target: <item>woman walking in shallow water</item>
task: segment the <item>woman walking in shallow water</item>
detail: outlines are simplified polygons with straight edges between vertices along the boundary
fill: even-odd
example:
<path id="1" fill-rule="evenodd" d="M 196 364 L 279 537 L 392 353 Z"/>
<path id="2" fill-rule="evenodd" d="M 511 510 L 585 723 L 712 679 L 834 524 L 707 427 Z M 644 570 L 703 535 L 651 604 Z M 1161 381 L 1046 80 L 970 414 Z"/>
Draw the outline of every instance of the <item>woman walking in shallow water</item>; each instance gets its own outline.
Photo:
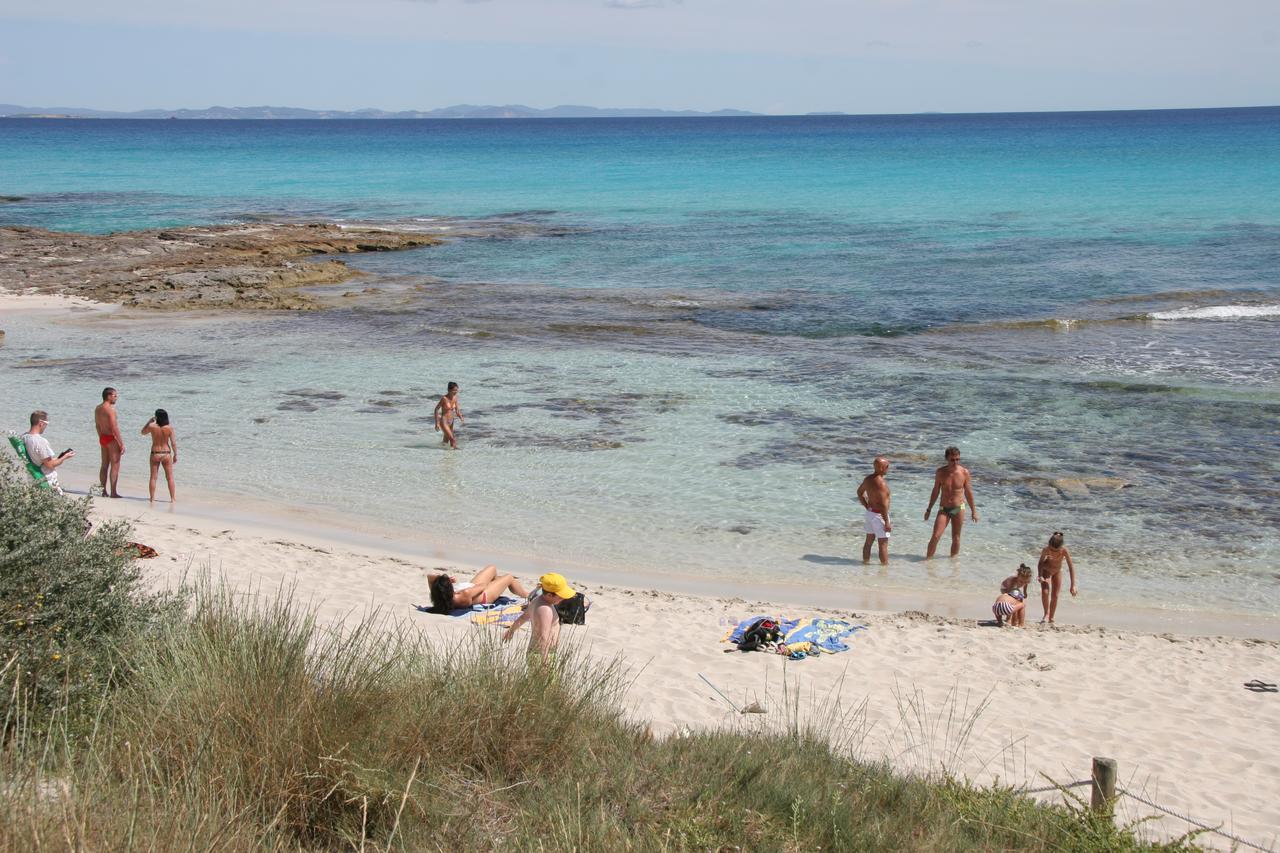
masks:
<path id="1" fill-rule="evenodd" d="M 457 382 L 448 382 L 446 395 L 442 396 L 436 406 L 434 414 L 435 424 L 435 430 L 443 433 L 442 442 L 450 445 L 451 449 L 458 449 L 453 429 L 454 416 L 460 421 L 465 422 L 458 403 L 458 396 L 460 389 Z"/>
<path id="2" fill-rule="evenodd" d="M 159 469 L 163 467 L 170 495 L 171 503 L 176 502 L 176 495 L 173 468 L 177 461 L 176 437 L 167 412 L 163 409 L 157 409 L 154 416 L 142 427 L 141 434 L 151 437 L 152 446 L 149 458 L 150 465 L 149 498 L 150 502 L 154 502 Z"/>

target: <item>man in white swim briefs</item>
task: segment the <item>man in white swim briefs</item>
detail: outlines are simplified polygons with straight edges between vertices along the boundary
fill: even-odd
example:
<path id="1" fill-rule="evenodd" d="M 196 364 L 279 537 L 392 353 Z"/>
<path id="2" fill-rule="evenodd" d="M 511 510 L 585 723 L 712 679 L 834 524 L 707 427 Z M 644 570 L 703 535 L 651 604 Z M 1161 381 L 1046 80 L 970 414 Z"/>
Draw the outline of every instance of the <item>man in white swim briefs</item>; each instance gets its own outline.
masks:
<path id="1" fill-rule="evenodd" d="M 864 478 L 857 491 L 858 498 L 865 510 L 865 529 L 866 535 L 862 555 L 864 564 L 870 562 L 872 544 L 877 541 L 879 560 L 882 565 L 887 565 L 889 540 L 892 527 L 889 514 L 890 506 L 890 490 L 885 479 L 890 464 L 886 457 L 878 456 L 874 461 L 873 473 Z"/>

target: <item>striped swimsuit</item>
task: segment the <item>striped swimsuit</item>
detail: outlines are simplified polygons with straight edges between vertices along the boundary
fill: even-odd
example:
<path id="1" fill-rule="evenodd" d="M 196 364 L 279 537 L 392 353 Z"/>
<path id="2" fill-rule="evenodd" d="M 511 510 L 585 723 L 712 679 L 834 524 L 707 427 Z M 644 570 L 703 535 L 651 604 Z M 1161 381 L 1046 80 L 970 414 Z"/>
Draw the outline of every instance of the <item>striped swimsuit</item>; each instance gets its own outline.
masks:
<path id="1" fill-rule="evenodd" d="M 1014 605 L 1005 600 L 999 600 L 992 606 L 993 614 L 999 619 L 1009 618 L 1014 613 Z M 1020 589 L 1016 589 L 1007 594 L 1020 602 L 1023 601 L 1025 596 Z"/>

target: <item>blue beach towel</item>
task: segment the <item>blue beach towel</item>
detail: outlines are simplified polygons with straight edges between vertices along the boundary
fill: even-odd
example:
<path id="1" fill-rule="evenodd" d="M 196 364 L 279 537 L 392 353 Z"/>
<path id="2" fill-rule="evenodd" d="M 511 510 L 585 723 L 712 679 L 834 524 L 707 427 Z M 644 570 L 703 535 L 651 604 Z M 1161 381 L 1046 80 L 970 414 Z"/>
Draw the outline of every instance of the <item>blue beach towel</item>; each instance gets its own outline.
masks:
<path id="1" fill-rule="evenodd" d="M 847 651 L 850 647 L 843 641 L 858 631 L 868 630 L 865 625 L 855 625 L 844 620 L 829 618 L 795 620 L 794 626 L 785 632 L 784 642 L 788 644 L 809 642 L 826 654 Z"/>
<path id="2" fill-rule="evenodd" d="M 743 620 L 726 634 L 721 642 L 740 643 L 750 626 L 759 620 L 765 618 L 778 622 L 784 643 L 789 644 L 809 642 L 816 649 L 829 654 L 846 651 L 850 648 L 845 641 L 857 632 L 867 630 L 866 625 L 856 625 L 841 619 L 827 618 L 816 618 L 787 619 L 769 615 L 759 615 Z M 792 657 L 798 659 L 806 655 L 800 653 Z"/>
<path id="3" fill-rule="evenodd" d="M 476 604 L 469 607 L 452 609 L 447 615 L 454 618 L 469 617 L 476 613 L 498 610 L 520 602 L 516 599 L 509 596 L 503 595 L 490 604 Z M 431 605 L 413 605 L 418 612 L 433 613 Z"/>

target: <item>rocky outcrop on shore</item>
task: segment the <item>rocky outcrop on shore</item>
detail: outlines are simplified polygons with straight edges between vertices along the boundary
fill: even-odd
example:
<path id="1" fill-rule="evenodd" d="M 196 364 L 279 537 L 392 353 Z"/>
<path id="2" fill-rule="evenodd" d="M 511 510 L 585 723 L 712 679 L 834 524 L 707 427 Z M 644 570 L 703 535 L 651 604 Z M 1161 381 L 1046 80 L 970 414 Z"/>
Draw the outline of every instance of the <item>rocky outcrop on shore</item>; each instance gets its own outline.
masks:
<path id="1" fill-rule="evenodd" d="M 338 259 L 306 260 L 315 256 L 404 249 L 438 244 L 443 240 L 427 234 L 316 223 L 312 224 L 265 224 L 175 228 L 99 235 L 57 232 L 25 227 L 0 227 L 0 289 L 67 295 L 134 307 L 182 310 L 212 308 L 313 310 L 322 304 L 299 287 L 339 283 L 360 274 Z"/>

